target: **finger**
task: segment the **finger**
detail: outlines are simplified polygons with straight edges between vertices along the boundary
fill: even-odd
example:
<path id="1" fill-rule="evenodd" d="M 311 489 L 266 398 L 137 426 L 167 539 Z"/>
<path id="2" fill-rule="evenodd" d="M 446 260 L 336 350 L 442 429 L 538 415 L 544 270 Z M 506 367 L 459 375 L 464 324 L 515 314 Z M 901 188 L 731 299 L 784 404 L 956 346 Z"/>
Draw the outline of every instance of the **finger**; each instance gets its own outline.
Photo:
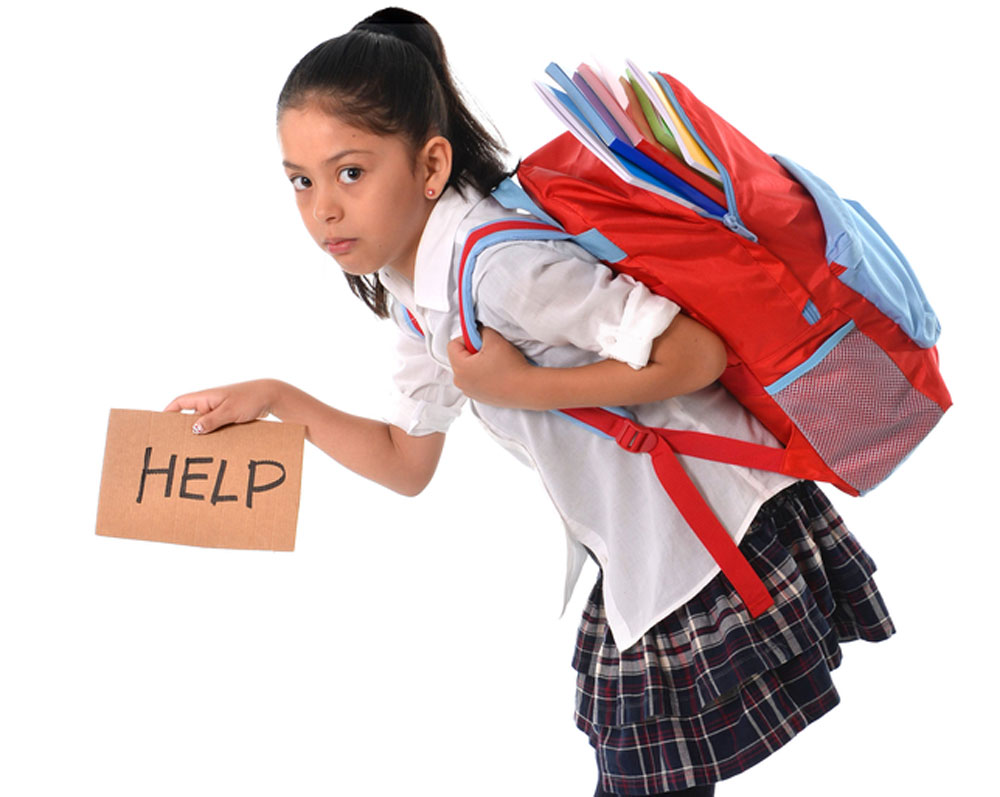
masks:
<path id="1" fill-rule="evenodd" d="M 462 361 L 468 358 L 472 354 L 467 350 L 463 338 L 456 338 L 449 341 L 447 348 L 447 352 L 449 359 L 453 364 L 457 361 Z"/>
<path id="2" fill-rule="evenodd" d="M 172 412 L 186 410 L 193 410 L 200 413 L 204 413 L 214 409 L 212 408 L 220 402 L 214 394 L 210 394 L 203 392 L 196 392 L 179 396 L 169 403 L 163 412 Z"/>
<path id="3" fill-rule="evenodd" d="M 219 407 L 199 417 L 192 426 L 192 431 L 196 434 L 206 434 L 234 422 L 225 408 L 225 401 Z"/>
<path id="4" fill-rule="evenodd" d="M 171 401 L 163 410 L 163 412 L 178 412 L 189 409 L 195 409 L 193 402 L 184 396 L 179 396 Z"/>

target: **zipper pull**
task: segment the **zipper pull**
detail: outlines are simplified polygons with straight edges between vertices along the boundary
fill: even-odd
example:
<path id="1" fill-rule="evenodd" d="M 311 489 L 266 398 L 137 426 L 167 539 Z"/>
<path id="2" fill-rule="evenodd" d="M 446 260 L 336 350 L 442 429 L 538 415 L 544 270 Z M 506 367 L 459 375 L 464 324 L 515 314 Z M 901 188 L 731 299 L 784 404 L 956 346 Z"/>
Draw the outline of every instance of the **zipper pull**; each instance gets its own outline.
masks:
<path id="1" fill-rule="evenodd" d="M 757 242 L 757 236 L 750 231 L 744 226 L 736 215 L 731 212 L 723 216 L 722 220 L 726 227 L 753 242 Z"/>

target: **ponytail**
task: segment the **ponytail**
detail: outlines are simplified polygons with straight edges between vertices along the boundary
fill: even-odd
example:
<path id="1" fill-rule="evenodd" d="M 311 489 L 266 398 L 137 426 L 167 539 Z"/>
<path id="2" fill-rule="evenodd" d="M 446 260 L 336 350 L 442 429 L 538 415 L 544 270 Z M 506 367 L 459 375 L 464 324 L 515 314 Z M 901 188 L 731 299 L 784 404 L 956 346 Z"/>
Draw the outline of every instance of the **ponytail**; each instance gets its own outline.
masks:
<path id="1" fill-rule="evenodd" d="M 422 16 L 397 8 L 385 8 L 357 24 L 349 33 L 326 41 L 307 53 L 291 72 L 279 96 L 277 107 L 278 117 L 288 108 L 299 108 L 314 103 L 351 125 L 382 135 L 393 134 L 405 136 L 416 150 L 432 135 L 443 135 L 452 145 L 452 171 L 446 185 L 461 190 L 471 186 L 481 194 L 489 193 L 508 173 L 501 158 L 507 151 L 475 118 L 466 105 L 451 76 L 443 45 L 435 29 Z M 345 274 L 353 292 L 380 317 L 388 317 L 386 291 L 375 275 L 364 277 Z"/>

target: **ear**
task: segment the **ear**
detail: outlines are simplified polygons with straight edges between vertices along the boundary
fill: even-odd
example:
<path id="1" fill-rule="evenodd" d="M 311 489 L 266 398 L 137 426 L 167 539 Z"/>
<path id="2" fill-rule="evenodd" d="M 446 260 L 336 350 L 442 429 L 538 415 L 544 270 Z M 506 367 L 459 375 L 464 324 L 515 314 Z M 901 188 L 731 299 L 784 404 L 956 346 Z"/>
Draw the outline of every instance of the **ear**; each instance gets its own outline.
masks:
<path id="1" fill-rule="evenodd" d="M 422 148 L 418 158 L 418 167 L 422 170 L 424 178 L 424 193 L 428 198 L 436 199 L 444 189 L 451 174 L 452 164 L 452 148 L 450 142 L 442 136 L 434 136 L 428 140 Z"/>

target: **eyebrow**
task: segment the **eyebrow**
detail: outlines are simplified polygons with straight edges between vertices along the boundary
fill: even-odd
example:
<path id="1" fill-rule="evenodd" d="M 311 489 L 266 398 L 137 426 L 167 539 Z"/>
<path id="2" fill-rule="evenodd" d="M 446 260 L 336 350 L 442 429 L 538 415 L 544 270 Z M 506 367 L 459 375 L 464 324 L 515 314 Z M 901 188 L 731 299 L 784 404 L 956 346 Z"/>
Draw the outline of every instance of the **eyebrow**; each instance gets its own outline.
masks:
<path id="1" fill-rule="evenodd" d="M 357 154 L 372 154 L 372 152 L 368 150 L 356 149 L 348 149 L 339 152 L 326 159 L 322 165 L 326 165 L 336 161 L 348 155 Z M 303 169 L 303 167 L 283 159 L 282 163 L 285 168 L 292 169 Z"/>

